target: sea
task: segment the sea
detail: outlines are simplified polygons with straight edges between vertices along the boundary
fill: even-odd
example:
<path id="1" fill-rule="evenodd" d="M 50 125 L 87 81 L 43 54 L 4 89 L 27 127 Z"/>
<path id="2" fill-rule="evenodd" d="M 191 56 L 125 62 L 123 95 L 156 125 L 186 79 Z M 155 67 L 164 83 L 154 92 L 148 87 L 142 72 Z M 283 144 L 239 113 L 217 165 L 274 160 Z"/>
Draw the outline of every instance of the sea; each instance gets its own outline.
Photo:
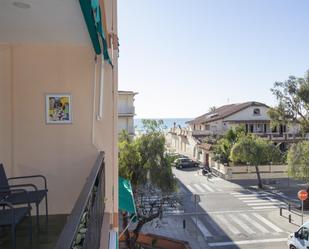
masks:
<path id="1" fill-rule="evenodd" d="M 157 120 L 163 120 L 163 123 L 166 128 L 166 131 L 170 130 L 170 128 L 174 127 L 174 123 L 176 123 L 176 126 L 179 127 L 183 128 L 187 126 L 186 122 L 191 120 L 194 118 L 148 118 L 146 119 Z M 144 119 L 134 119 L 135 132 L 138 133 L 143 132 L 143 127 L 142 120 Z"/>

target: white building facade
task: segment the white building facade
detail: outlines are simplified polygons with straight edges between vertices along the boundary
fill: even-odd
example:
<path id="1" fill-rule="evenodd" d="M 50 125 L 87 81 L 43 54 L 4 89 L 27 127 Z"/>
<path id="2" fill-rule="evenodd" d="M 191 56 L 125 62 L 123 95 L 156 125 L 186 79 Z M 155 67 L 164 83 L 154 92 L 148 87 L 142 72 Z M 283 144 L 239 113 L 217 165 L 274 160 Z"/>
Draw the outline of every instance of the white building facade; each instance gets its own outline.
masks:
<path id="1" fill-rule="evenodd" d="M 238 126 L 243 126 L 247 133 L 252 133 L 264 138 L 272 141 L 276 144 L 283 150 L 287 149 L 287 144 L 304 138 L 300 134 L 300 125 L 295 125 L 291 126 L 281 125 L 272 129 L 270 124 L 271 120 L 268 114 L 269 106 L 259 102 L 244 102 L 246 103 L 232 104 L 219 107 L 214 110 L 198 117 L 188 122 L 188 126 L 183 129 L 177 128 L 175 127 L 171 129 L 166 138 L 170 149 L 178 153 L 186 155 L 207 165 L 211 148 L 211 144 L 204 141 L 213 138 L 217 138 L 223 135 L 231 128 Z"/>
<path id="2" fill-rule="evenodd" d="M 134 104 L 134 96 L 138 93 L 131 91 L 118 91 L 118 134 L 120 134 L 122 130 L 123 130 L 127 131 L 129 135 L 133 136 L 135 135 L 134 122 L 135 109 Z"/>

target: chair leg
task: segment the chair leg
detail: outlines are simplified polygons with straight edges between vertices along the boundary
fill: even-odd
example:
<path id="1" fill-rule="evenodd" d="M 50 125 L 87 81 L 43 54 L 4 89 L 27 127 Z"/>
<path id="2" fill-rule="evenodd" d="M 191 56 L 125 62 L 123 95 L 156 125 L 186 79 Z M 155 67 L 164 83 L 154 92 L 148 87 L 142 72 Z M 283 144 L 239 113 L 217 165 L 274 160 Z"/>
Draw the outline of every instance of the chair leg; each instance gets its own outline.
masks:
<path id="1" fill-rule="evenodd" d="M 39 221 L 39 205 L 40 204 L 36 203 L 36 220 L 38 232 L 40 229 L 40 227 L 39 224 L 40 226 Z"/>
<path id="2" fill-rule="evenodd" d="M 46 194 L 45 199 L 46 213 L 46 228 L 48 225 L 48 203 L 47 196 Z"/>
<path id="3" fill-rule="evenodd" d="M 16 249 L 16 226 L 17 225 L 13 224 L 11 226 L 11 233 L 12 239 L 11 237 L 12 241 L 12 248 L 15 249 Z"/>
<path id="4" fill-rule="evenodd" d="M 29 217 L 29 233 L 30 239 L 30 243 L 31 245 L 33 241 L 32 232 L 32 222 L 31 211 L 30 209 L 28 213 Z"/>

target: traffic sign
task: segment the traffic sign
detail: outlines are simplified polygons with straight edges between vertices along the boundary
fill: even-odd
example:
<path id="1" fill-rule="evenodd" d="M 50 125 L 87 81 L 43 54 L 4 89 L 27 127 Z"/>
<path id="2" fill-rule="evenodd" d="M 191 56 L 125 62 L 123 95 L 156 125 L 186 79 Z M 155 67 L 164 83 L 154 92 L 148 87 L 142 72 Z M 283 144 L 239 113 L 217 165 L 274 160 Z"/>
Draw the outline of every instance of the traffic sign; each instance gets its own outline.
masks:
<path id="1" fill-rule="evenodd" d="M 298 195 L 298 198 L 303 201 L 307 199 L 308 197 L 308 192 L 304 190 L 300 190 L 297 195 Z"/>

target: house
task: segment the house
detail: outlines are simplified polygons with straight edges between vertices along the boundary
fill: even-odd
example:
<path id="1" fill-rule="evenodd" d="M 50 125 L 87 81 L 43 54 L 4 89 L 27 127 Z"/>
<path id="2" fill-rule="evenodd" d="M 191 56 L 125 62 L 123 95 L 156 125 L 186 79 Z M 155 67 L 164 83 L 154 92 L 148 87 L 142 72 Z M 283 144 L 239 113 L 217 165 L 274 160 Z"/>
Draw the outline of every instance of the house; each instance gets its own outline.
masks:
<path id="1" fill-rule="evenodd" d="M 98 221 L 103 217 L 102 228 L 94 230 L 101 236 L 93 235 L 101 240 L 101 248 L 108 248 L 108 238 L 110 230 L 118 231 L 118 159 L 117 144 L 118 140 L 117 119 L 117 97 L 118 85 L 117 81 L 118 69 L 117 0 L 77 1 L 73 0 L 63 1 L 42 0 L 38 1 L 19 1 L 7 0 L 0 3 L 0 160 L 4 165 L 8 176 L 31 175 L 41 174 L 47 177 L 49 214 L 70 214 L 77 200 L 87 202 L 80 194 L 86 182 L 93 186 L 87 179 L 94 165 L 105 168 L 93 180 L 103 188 L 98 191 L 102 209 L 95 214 Z"/>
<path id="2" fill-rule="evenodd" d="M 219 107 L 192 120 L 186 123 L 189 125 L 184 129 L 180 129 L 175 127 L 170 130 L 167 140 L 170 146 L 176 151 L 189 156 L 206 164 L 208 164 L 209 156 L 211 149 L 211 140 L 219 137 L 225 134 L 230 128 L 238 126 L 243 126 L 248 133 L 252 133 L 272 141 L 279 146 L 282 150 L 286 149 L 289 143 L 303 139 L 299 133 L 300 131 L 300 126 L 296 125 L 287 126 L 282 124 L 278 127 L 272 128 L 270 124 L 271 120 L 268 114 L 269 106 L 263 103 L 251 101 L 249 102 L 234 104 L 230 104 Z M 209 142 L 204 142 L 208 140 Z"/>
<path id="3" fill-rule="evenodd" d="M 138 93 L 131 91 L 118 91 L 118 134 L 120 134 L 122 130 L 125 130 L 130 136 L 134 136 L 135 132 L 134 127 L 134 117 L 135 113 L 134 100 L 134 96 Z"/>

